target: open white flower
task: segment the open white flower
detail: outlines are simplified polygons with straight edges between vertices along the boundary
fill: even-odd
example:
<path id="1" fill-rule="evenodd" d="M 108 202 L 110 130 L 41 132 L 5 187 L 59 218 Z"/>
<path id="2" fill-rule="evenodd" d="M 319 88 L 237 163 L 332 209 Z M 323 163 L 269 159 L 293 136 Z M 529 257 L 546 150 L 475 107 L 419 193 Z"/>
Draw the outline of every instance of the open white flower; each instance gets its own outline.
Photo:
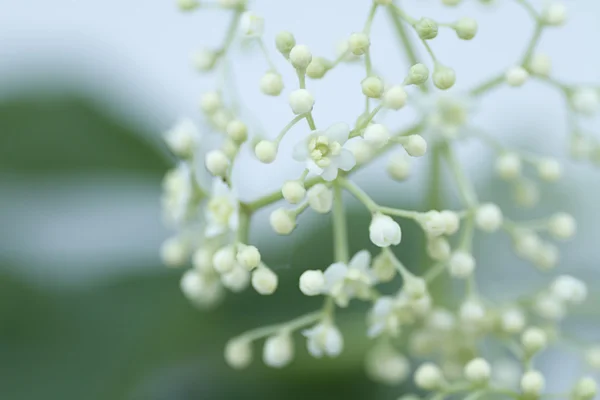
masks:
<path id="1" fill-rule="evenodd" d="M 201 135 L 196 125 L 189 119 L 181 119 L 170 129 L 164 134 L 164 139 L 171 150 L 176 156 L 187 159 L 192 157 L 196 148 L 199 144 L 201 139 Z"/>
<path id="2" fill-rule="evenodd" d="M 192 175 L 186 163 L 179 163 L 177 167 L 167 172 L 163 180 L 163 193 L 161 198 L 164 217 L 168 224 L 182 224 L 188 216 L 189 207 L 194 191 L 193 186 Z"/>
<path id="3" fill-rule="evenodd" d="M 213 237 L 231 231 L 236 231 L 238 224 L 238 209 L 239 203 L 235 192 L 220 179 L 216 178 L 213 181 L 211 196 L 206 206 L 205 212 L 207 223 L 205 233 L 207 237 Z"/>
<path id="4" fill-rule="evenodd" d="M 375 277 L 373 273 L 369 268 L 371 257 L 368 251 L 362 250 L 354 255 L 347 265 L 341 262 L 335 263 L 329 266 L 324 272 L 325 282 L 324 292 L 333 297 L 337 304 L 341 307 L 346 307 L 352 298 L 367 299 L 369 298 L 372 285 L 375 284 Z"/>
<path id="5" fill-rule="evenodd" d="M 313 357 L 320 358 L 323 356 L 336 357 L 342 352 L 344 343 L 343 337 L 337 327 L 332 323 L 327 321 L 318 324 L 309 329 L 302 331 L 303 335 L 307 338 L 307 348 L 309 352 Z"/>
<path id="6" fill-rule="evenodd" d="M 367 335 L 370 337 L 376 337 L 385 333 L 391 336 L 398 336 L 402 324 L 412 324 L 415 320 L 415 316 L 421 313 L 424 304 L 422 300 L 428 301 L 428 296 L 424 296 L 420 299 L 413 299 L 404 292 L 400 292 L 397 296 L 383 296 L 378 298 L 368 315 L 368 330 Z"/>
<path id="7" fill-rule="evenodd" d="M 311 173 L 322 176 L 325 181 L 332 181 L 338 176 L 338 168 L 348 172 L 355 166 L 356 162 L 353 153 L 349 150 L 343 147 L 349 138 L 350 130 L 349 126 L 344 123 L 338 123 L 331 126 L 324 131 L 314 131 L 306 138 L 297 144 L 294 148 L 293 158 L 297 161 L 305 162 L 308 169 Z"/>

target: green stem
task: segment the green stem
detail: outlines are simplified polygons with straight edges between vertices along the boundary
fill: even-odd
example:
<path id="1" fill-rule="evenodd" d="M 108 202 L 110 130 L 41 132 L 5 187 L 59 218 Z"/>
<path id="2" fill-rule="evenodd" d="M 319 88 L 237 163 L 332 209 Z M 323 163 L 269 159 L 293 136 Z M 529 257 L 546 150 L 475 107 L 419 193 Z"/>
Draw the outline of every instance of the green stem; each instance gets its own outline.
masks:
<path id="1" fill-rule="evenodd" d="M 388 11 L 394 27 L 400 39 L 402 46 L 411 65 L 417 64 L 419 61 L 416 53 L 414 49 L 411 41 L 403 24 L 402 20 L 397 12 L 393 7 L 389 7 Z M 418 87 L 424 92 L 428 92 L 428 87 L 423 84 Z"/>
<path id="2" fill-rule="evenodd" d="M 334 246 L 335 260 L 339 262 L 348 263 L 349 259 L 347 228 L 346 219 L 342 196 L 342 192 L 340 184 L 336 181 L 333 185 L 334 200 L 333 207 L 333 218 L 334 240 Z"/>
<path id="3" fill-rule="evenodd" d="M 526 50 L 522 60 L 522 64 L 525 68 L 528 65 L 533 55 L 535 49 L 540 40 L 543 29 L 543 25 L 539 22 L 537 22 L 534 31 L 533 35 Z"/>
<path id="4" fill-rule="evenodd" d="M 442 208 L 441 189 L 441 174 L 442 144 L 438 143 L 433 146 L 431 153 L 431 162 L 429 174 L 430 174 L 430 178 L 426 202 L 427 210 L 439 210 Z"/>
<path id="5" fill-rule="evenodd" d="M 287 330 L 291 331 L 296 330 L 312 323 L 320 319 L 323 315 L 323 311 L 319 310 L 299 317 L 287 322 L 263 327 L 248 331 L 237 337 L 236 339 L 252 341 L 277 333 L 283 330 Z"/>
<path id="6" fill-rule="evenodd" d="M 248 210 L 252 212 L 283 199 L 283 195 L 280 190 L 278 190 L 260 198 L 258 200 L 245 204 Z M 316 176 L 305 181 L 305 188 L 308 189 L 313 186 L 317 184 L 322 182 L 321 176 Z"/>
<path id="7" fill-rule="evenodd" d="M 505 74 L 503 73 L 494 77 L 489 80 L 482 83 L 469 91 L 470 95 L 475 96 L 479 96 L 496 87 L 503 83 L 505 79 Z"/>
<path id="8" fill-rule="evenodd" d="M 477 196 L 471 182 L 464 172 L 454 153 L 452 148 L 446 143 L 443 148 L 443 152 L 452 173 L 458 186 L 460 196 L 467 207 L 471 209 L 475 207 L 478 203 Z"/>
<path id="9" fill-rule="evenodd" d="M 247 244 L 249 239 L 250 219 L 250 215 L 244 208 L 240 207 L 239 214 L 239 221 L 237 235 L 237 241 L 240 243 Z"/>

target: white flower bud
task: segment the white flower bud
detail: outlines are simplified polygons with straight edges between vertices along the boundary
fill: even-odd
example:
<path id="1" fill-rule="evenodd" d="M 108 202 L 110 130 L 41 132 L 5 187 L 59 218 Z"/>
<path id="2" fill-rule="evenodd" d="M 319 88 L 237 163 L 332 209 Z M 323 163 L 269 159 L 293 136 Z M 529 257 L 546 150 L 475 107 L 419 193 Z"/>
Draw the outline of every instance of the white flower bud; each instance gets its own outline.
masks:
<path id="1" fill-rule="evenodd" d="M 534 258 L 534 262 L 537 267 L 543 270 L 549 270 L 554 268 L 558 262 L 559 256 L 559 252 L 556 246 L 550 243 L 542 243 L 537 253 Z"/>
<path id="2" fill-rule="evenodd" d="M 520 309 L 516 308 L 512 308 L 505 311 L 501 314 L 500 321 L 502 330 L 508 333 L 513 334 L 521 332 L 525 326 L 526 320 L 524 313 Z"/>
<path id="3" fill-rule="evenodd" d="M 385 346 L 377 346 L 367 354 L 365 361 L 366 372 L 373 380 L 390 385 L 395 385 L 404 381 L 408 378 L 410 371 L 410 365 L 408 359 L 399 353 L 395 352 L 393 348 Z"/>
<path id="4" fill-rule="evenodd" d="M 228 123 L 226 128 L 226 132 L 229 137 L 236 142 L 240 143 L 245 141 L 247 138 L 247 125 L 242 122 L 238 120 L 233 120 Z"/>
<path id="5" fill-rule="evenodd" d="M 369 36 L 362 32 L 360 32 L 351 34 L 348 41 L 349 49 L 353 54 L 359 56 L 364 54 L 368 51 L 370 44 Z"/>
<path id="6" fill-rule="evenodd" d="M 187 159 L 192 157 L 200 134 L 195 124 L 190 119 L 183 119 L 170 129 L 164 134 L 164 140 L 172 152 L 179 157 Z"/>
<path id="7" fill-rule="evenodd" d="M 409 155 L 413 157 L 420 157 L 426 154 L 427 148 L 427 143 L 423 137 L 416 134 L 408 136 L 407 141 L 403 145 L 404 148 Z"/>
<path id="8" fill-rule="evenodd" d="M 269 337 L 265 342 L 263 350 L 263 360 L 266 365 L 275 368 L 281 368 L 289 364 L 293 360 L 294 354 L 294 347 L 292 339 L 288 333 L 283 333 Z"/>
<path id="9" fill-rule="evenodd" d="M 221 145 L 221 150 L 226 157 L 230 160 L 234 158 L 237 153 L 239 149 L 239 144 L 230 138 L 226 138 L 223 142 L 222 147 Z"/>
<path id="10" fill-rule="evenodd" d="M 387 144 L 390 137 L 390 133 L 388 129 L 385 125 L 381 124 L 370 124 L 365 130 L 363 134 L 364 139 L 371 145 L 376 148 L 380 148 Z"/>
<path id="11" fill-rule="evenodd" d="M 537 313 L 544 318 L 552 320 L 557 321 L 561 319 L 565 316 L 565 308 L 564 303 L 553 295 L 548 294 L 544 294 L 537 297 L 534 306 Z"/>
<path id="12" fill-rule="evenodd" d="M 581 304 L 586 300 L 588 291 L 585 283 L 578 279 L 568 275 L 561 275 L 556 278 L 552 284 L 551 289 L 551 293 L 558 299 L 567 303 L 576 304 Z"/>
<path id="13" fill-rule="evenodd" d="M 562 167 L 558 161 L 553 159 L 544 159 L 537 164 L 537 170 L 540 178 L 548 182 L 554 182 L 558 180 L 562 175 Z"/>
<path id="14" fill-rule="evenodd" d="M 495 168 L 498 175 L 503 179 L 507 181 L 511 181 L 516 179 L 521 175 L 522 165 L 521 159 L 517 154 L 511 153 L 503 153 L 496 159 Z"/>
<path id="15" fill-rule="evenodd" d="M 598 392 L 598 386 L 596 382 L 593 378 L 589 377 L 584 377 L 579 379 L 574 388 L 573 393 L 573 400 L 593 400 L 596 396 Z"/>
<path id="16" fill-rule="evenodd" d="M 532 74 L 545 77 L 549 76 L 552 70 L 552 62 L 549 56 L 545 54 L 538 53 L 534 55 L 531 59 L 529 63 L 529 68 Z"/>
<path id="17" fill-rule="evenodd" d="M 163 242 L 160 249 L 160 253 L 161 259 L 164 264 L 169 267 L 177 267 L 181 266 L 186 263 L 188 255 L 188 250 L 186 245 L 179 237 L 173 237 L 168 239 Z"/>
<path id="18" fill-rule="evenodd" d="M 409 72 L 405 82 L 408 84 L 420 85 L 426 82 L 429 76 L 429 69 L 423 64 L 419 63 L 412 66 L 409 70 Z"/>
<path id="19" fill-rule="evenodd" d="M 548 226 L 549 233 L 554 237 L 558 239 L 567 239 L 572 238 L 576 231 L 576 222 L 573 217 L 569 214 L 562 212 L 560 212 L 555 214 L 550 218 Z"/>
<path id="20" fill-rule="evenodd" d="M 299 280 L 299 286 L 302 293 L 308 296 L 315 296 L 321 294 L 326 284 L 323 272 L 319 270 L 308 270 L 303 272 Z"/>
<path id="21" fill-rule="evenodd" d="M 222 102 L 220 94 L 217 92 L 207 92 L 202 95 L 200 105 L 202 111 L 209 115 L 212 114 L 222 107 Z"/>
<path id="22" fill-rule="evenodd" d="M 570 99 L 573 109 L 577 112 L 581 114 L 589 116 L 594 114 L 598 111 L 600 104 L 600 94 L 598 90 L 593 88 L 587 88 L 579 88 L 574 91 Z"/>
<path id="23" fill-rule="evenodd" d="M 586 361 L 590 367 L 600 370 L 600 346 L 593 346 L 585 351 L 586 357 Z"/>
<path id="24" fill-rule="evenodd" d="M 192 257 L 192 264 L 195 269 L 202 273 L 208 273 L 212 271 L 213 267 L 212 260 L 213 254 L 212 250 L 206 247 L 199 247 L 194 253 Z"/>
<path id="25" fill-rule="evenodd" d="M 400 85 L 396 85 L 389 88 L 383 93 L 382 102 L 383 106 L 390 109 L 394 110 L 398 110 L 405 106 L 407 99 L 407 94 L 404 88 Z"/>
<path id="26" fill-rule="evenodd" d="M 252 276 L 252 285 L 257 292 L 262 295 L 269 295 L 274 293 L 277 288 L 278 284 L 278 278 L 276 274 L 268 268 L 264 267 L 258 267 L 253 271 Z"/>
<path id="27" fill-rule="evenodd" d="M 524 349 L 527 354 L 531 355 L 535 354 L 544 349 L 547 345 L 548 338 L 546 333 L 540 328 L 533 327 L 525 330 L 521 337 L 521 342 Z"/>
<path id="28" fill-rule="evenodd" d="M 217 129 L 221 131 L 225 131 L 228 123 L 232 120 L 232 116 L 228 109 L 220 108 L 214 112 L 210 117 L 210 120 L 214 126 L 215 125 Z"/>
<path id="29" fill-rule="evenodd" d="M 236 266 L 231 270 L 221 275 L 221 280 L 224 286 L 234 292 L 240 292 L 248 287 L 250 280 L 250 275 L 249 271 L 245 268 L 240 266 Z"/>
<path id="30" fill-rule="evenodd" d="M 225 360 L 229 366 L 235 369 L 243 369 L 249 366 L 253 358 L 253 354 L 251 344 L 249 341 L 242 339 L 231 339 L 227 344 L 225 348 Z"/>
<path id="31" fill-rule="evenodd" d="M 489 203 L 485 203 L 487 204 L 480 205 L 476 211 L 475 217 L 475 221 L 478 228 L 484 231 L 489 233 L 497 231 L 501 227 L 503 220 L 503 216 L 502 212 L 499 207 L 495 204 Z"/>
<path id="32" fill-rule="evenodd" d="M 308 66 L 312 60 L 312 54 L 308 46 L 304 45 L 296 45 L 290 50 L 289 57 L 290 61 L 296 69 L 305 70 Z"/>
<path id="33" fill-rule="evenodd" d="M 312 111 L 315 101 L 313 96 L 308 90 L 304 89 L 298 89 L 291 92 L 288 99 L 289 104 L 293 112 L 298 115 L 307 113 Z"/>
<path id="34" fill-rule="evenodd" d="M 197 51 L 192 54 L 192 64 L 198 71 L 205 72 L 212 70 L 215 65 L 217 58 L 217 54 L 213 50 L 207 49 L 202 49 Z"/>
<path id="35" fill-rule="evenodd" d="M 559 26 L 563 25 L 566 21 L 567 15 L 567 10 L 563 3 L 553 2 L 548 4 L 547 4 L 541 13 L 541 20 L 544 24 L 552 26 Z"/>
<path id="36" fill-rule="evenodd" d="M 411 166 L 410 159 L 403 154 L 399 153 L 395 153 L 389 158 L 386 170 L 392 179 L 399 181 L 403 181 L 409 177 L 411 170 Z"/>
<path id="37" fill-rule="evenodd" d="M 514 87 L 522 86 L 527 80 L 529 76 L 529 74 L 523 67 L 519 66 L 515 66 L 508 69 L 505 74 L 505 79 L 507 84 Z"/>
<path id="38" fill-rule="evenodd" d="M 449 261 L 449 270 L 450 274 L 454 277 L 463 279 L 467 278 L 472 275 L 476 265 L 475 259 L 473 257 L 470 253 L 460 250 L 453 253 Z"/>
<path id="39" fill-rule="evenodd" d="M 443 237 L 434 237 L 428 239 L 427 246 L 427 252 L 430 257 L 435 260 L 439 261 L 443 261 L 447 260 L 450 256 L 451 252 L 451 248 L 449 242 Z"/>
<path id="40" fill-rule="evenodd" d="M 282 31 L 277 34 L 275 39 L 276 47 L 280 53 L 287 57 L 291 51 L 296 44 L 295 36 L 291 33 L 286 31 Z"/>
<path id="41" fill-rule="evenodd" d="M 384 85 L 382 80 L 379 77 L 371 76 L 364 79 L 361 83 L 362 93 L 366 96 L 370 98 L 380 98 L 384 90 Z"/>
<path id="42" fill-rule="evenodd" d="M 273 211 L 270 215 L 270 224 L 273 230 L 277 233 L 281 235 L 287 235 L 291 233 L 296 226 L 296 222 L 295 215 L 291 212 L 282 208 L 280 208 Z"/>
<path id="43" fill-rule="evenodd" d="M 264 18 L 250 11 L 247 11 L 242 14 L 239 24 L 239 29 L 242 36 L 249 38 L 256 38 L 262 36 L 264 32 Z"/>
<path id="44" fill-rule="evenodd" d="M 236 263 L 236 254 L 234 250 L 233 246 L 224 246 L 215 252 L 212 259 L 214 269 L 218 272 L 222 274 L 226 273 L 230 271 L 235 267 Z"/>
<path id="45" fill-rule="evenodd" d="M 392 245 L 398 245 L 401 240 L 401 229 L 398 223 L 397 223 L 389 216 L 378 213 L 374 213 L 369 228 L 369 232 L 370 240 L 376 245 L 380 247 L 388 247 Z"/>
<path id="46" fill-rule="evenodd" d="M 301 181 L 293 180 L 291 181 L 287 181 L 283 184 L 282 189 L 282 194 L 285 200 L 291 204 L 296 204 L 302 201 L 306 194 L 306 190 L 303 183 Z"/>
<path id="47" fill-rule="evenodd" d="M 465 378 L 470 382 L 477 385 L 481 385 L 487 383 L 490 378 L 491 374 L 491 366 L 485 359 L 481 358 L 475 358 L 466 364 L 464 371 Z"/>
<path id="48" fill-rule="evenodd" d="M 411 276 L 405 280 L 404 289 L 408 295 L 411 299 L 416 300 L 420 299 L 427 295 L 427 285 L 424 279 L 419 277 Z"/>
<path id="49" fill-rule="evenodd" d="M 214 285 L 211 278 L 207 278 L 196 270 L 188 270 L 183 275 L 180 282 L 180 288 L 185 297 L 195 304 L 201 306 L 206 306 L 211 305 L 217 302 L 221 296 L 221 290 L 220 285 Z"/>
<path id="50" fill-rule="evenodd" d="M 284 87 L 283 81 L 281 76 L 277 73 L 269 71 L 264 74 L 260 80 L 260 89 L 263 94 L 271 96 L 276 96 L 280 95 Z"/>
<path id="51" fill-rule="evenodd" d="M 439 211 L 432 210 L 420 215 L 418 221 L 424 230 L 428 235 L 433 237 L 443 235 L 446 231 L 447 227 L 446 220 L 443 215 Z"/>
<path id="52" fill-rule="evenodd" d="M 306 70 L 306 74 L 309 78 L 316 79 L 320 79 L 324 77 L 327 72 L 331 67 L 331 62 L 323 57 L 314 57 L 311 62 L 308 66 Z"/>
<path id="53" fill-rule="evenodd" d="M 529 370 L 523 374 L 520 384 L 522 391 L 526 394 L 534 396 L 538 396 L 544 390 L 545 384 L 545 379 L 543 375 L 539 371 L 533 370 Z"/>
<path id="54" fill-rule="evenodd" d="M 177 5 L 181 11 L 191 11 L 195 9 L 199 6 L 199 4 L 197 0 L 177 0 Z"/>
<path id="55" fill-rule="evenodd" d="M 270 163 L 274 161 L 277 155 L 277 144 L 273 142 L 266 140 L 261 140 L 256 144 L 255 149 L 255 154 L 258 159 L 263 163 Z"/>
<path id="56" fill-rule="evenodd" d="M 485 322 L 486 316 L 486 311 L 484 307 L 479 300 L 471 299 L 464 302 L 461 306 L 459 310 L 459 315 L 462 322 L 467 325 L 468 328 L 476 327 L 480 325 Z"/>
<path id="57" fill-rule="evenodd" d="M 355 158 L 357 164 L 363 164 L 371 159 L 373 155 L 373 150 L 371 146 L 364 140 L 360 140 L 349 141 L 349 149 L 353 154 Z"/>
<path id="58" fill-rule="evenodd" d="M 445 381 L 442 372 L 438 366 L 432 363 L 423 363 L 415 372 L 414 377 L 415 384 L 420 388 L 426 390 L 435 390 L 439 388 L 444 385 Z"/>
<path id="59" fill-rule="evenodd" d="M 438 34 L 438 26 L 437 22 L 429 18 L 422 18 L 413 25 L 420 38 L 426 40 L 434 39 Z"/>
<path id="60" fill-rule="evenodd" d="M 379 255 L 374 258 L 372 265 L 372 270 L 379 282 L 388 282 L 392 280 L 395 276 L 397 271 L 394 262 L 388 254 L 382 251 Z"/>
<path id="61" fill-rule="evenodd" d="M 237 262 L 242 266 L 250 270 L 258 267 L 261 261 L 261 255 L 259 251 L 255 246 L 249 245 L 243 245 L 238 245 L 238 249 L 236 257 Z"/>
<path id="62" fill-rule="evenodd" d="M 440 216 L 444 219 L 445 229 L 444 234 L 448 235 L 452 235 L 457 232 L 460 226 L 460 219 L 457 213 L 453 211 L 449 210 L 444 210 L 440 212 Z"/>
<path id="63" fill-rule="evenodd" d="M 333 194 L 331 190 L 324 184 L 317 184 L 309 189 L 307 195 L 308 203 L 311 208 L 317 212 L 323 214 L 327 213 L 331 210 L 333 202 Z"/>
<path id="64" fill-rule="evenodd" d="M 478 25 L 476 21 L 472 18 L 466 17 L 461 18 L 455 23 L 454 28 L 459 38 L 465 40 L 470 40 L 474 38 L 477 33 L 478 29 Z"/>
<path id="65" fill-rule="evenodd" d="M 208 152 L 205 159 L 205 165 L 207 169 L 212 175 L 221 177 L 226 176 L 230 164 L 229 160 L 223 151 L 219 150 L 213 150 Z"/>
<path id="66" fill-rule="evenodd" d="M 528 179 L 521 179 L 514 183 L 516 183 L 513 189 L 513 195 L 514 199 L 518 205 L 525 207 L 530 207 L 536 204 L 539 200 L 539 189 L 535 183 Z"/>
<path id="67" fill-rule="evenodd" d="M 434 85 L 438 88 L 442 90 L 446 90 L 450 88 L 455 84 L 456 80 L 456 76 L 455 71 L 451 68 L 439 64 L 435 66 L 432 78 L 433 78 Z"/>

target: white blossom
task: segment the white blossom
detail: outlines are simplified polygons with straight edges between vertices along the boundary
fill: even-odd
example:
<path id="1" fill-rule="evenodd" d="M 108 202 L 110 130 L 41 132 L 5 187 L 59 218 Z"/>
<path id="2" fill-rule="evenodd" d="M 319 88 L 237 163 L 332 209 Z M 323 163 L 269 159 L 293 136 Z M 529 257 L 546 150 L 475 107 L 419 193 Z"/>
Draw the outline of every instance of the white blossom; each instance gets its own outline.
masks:
<path id="1" fill-rule="evenodd" d="M 205 215 L 207 223 L 205 233 L 209 238 L 229 231 L 236 232 L 238 225 L 238 209 L 239 205 L 236 193 L 226 184 L 221 179 L 215 178 L 213 181 L 212 191 L 205 210 Z"/>
<path id="2" fill-rule="evenodd" d="M 338 328 L 332 323 L 327 320 L 316 325 L 309 329 L 303 331 L 302 333 L 307 339 L 307 348 L 309 352 L 313 357 L 320 358 L 324 356 L 332 357 L 336 357 L 342 352 L 344 344 L 344 340 L 342 335 Z"/>
<path id="3" fill-rule="evenodd" d="M 400 243 L 402 235 L 400 226 L 389 216 L 379 213 L 375 213 L 372 218 L 369 228 L 369 232 L 370 240 L 376 245 L 380 247 L 388 247 L 392 245 L 397 245 Z"/>
<path id="4" fill-rule="evenodd" d="M 375 283 L 375 279 L 370 267 L 371 256 L 368 251 L 362 250 L 354 255 L 347 265 L 341 262 L 334 263 L 327 268 L 324 272 L 325 283 L 324 292 L 333 297 L 339 306 L 344 307 L 348 305 L 349 301 L 353 298 L 365 299 L 369 298 L 371 286 Z"/>

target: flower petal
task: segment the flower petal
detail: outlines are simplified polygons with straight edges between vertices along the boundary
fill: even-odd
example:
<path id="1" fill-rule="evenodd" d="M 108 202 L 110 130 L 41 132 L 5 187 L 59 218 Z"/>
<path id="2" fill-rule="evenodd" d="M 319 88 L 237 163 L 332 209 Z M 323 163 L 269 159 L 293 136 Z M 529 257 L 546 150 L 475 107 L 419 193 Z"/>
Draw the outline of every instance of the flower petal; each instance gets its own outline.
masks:
<path id="1" fill-rule="evenodd" d="M 328 327 L 327 326 L 327 330 L 325 342 L 325 349 L 326 354 L 332 357 L 338 356 L 342 351 L 344 342 L 343 337 L 337 327 L 332 325 Z"/>
<path id="2" fill-rule="evenodd" d="M 309 171 L 312 174 L 316 175 L 320 175 L 323 173 L 323 169 L 316 164 L 312 159 L 308 159 L 306 162 L 306 167 Z"/>
<path id="3" fill-rule="evenodd" d="M 331 265 L 325 270 L 324 275 L 325 280 L 326 284 L 325 286 L 328 291 L 332 286 L 341 281 L 345 279 L 348 269 L 348 267 L 343 263 L 339 262 Z"/>
<path id="4" fill-rule="evenodd" d="M 341 170 L 347 171 L 351 170 L 356 164 L 356 161 L 354 155 L 350 150 L 346 149 L 342 149 L 340 153 L 336 158 L 337 160 L 338 168 L 343 169 Z"/>
<path id="5" fill-rule="evenodd" d="M 369 265 L 371 260 L 371 254 L 366 250 L 361 250 L 353 256 L 349 263 L 349 268 L 355 268 L 361 271 L 365 272 L 369 269 Z"/>
<path id="6" fill-rule="evenodd" d="M 337 123 L 330 126 L 323 134 L 333 141 L 337 142 L 340 144 L 344 144 L 348 139 L 350 132 L 350 128 L 348 124 L 344 123 Z"/>
<path id="7" fill-rule="evenodd" d="M 330 182 L 337 178 L 338 172 L 338 168 L 337 163 L 333 162 L 330 165 L 325 168 L 321 174 L 321 176 L 325 181 L 329 181 Z"/>
<path id="8" fill-rule="evenodd" d="M 297 143 L 296 144 L 293 149 L 293 159 L 297 161 L 305 161 L 308 157 L 309 156 L 308 151 L 308 141 L 309 141 L 311 136 L 310 136 L 306 138 Z"/>

